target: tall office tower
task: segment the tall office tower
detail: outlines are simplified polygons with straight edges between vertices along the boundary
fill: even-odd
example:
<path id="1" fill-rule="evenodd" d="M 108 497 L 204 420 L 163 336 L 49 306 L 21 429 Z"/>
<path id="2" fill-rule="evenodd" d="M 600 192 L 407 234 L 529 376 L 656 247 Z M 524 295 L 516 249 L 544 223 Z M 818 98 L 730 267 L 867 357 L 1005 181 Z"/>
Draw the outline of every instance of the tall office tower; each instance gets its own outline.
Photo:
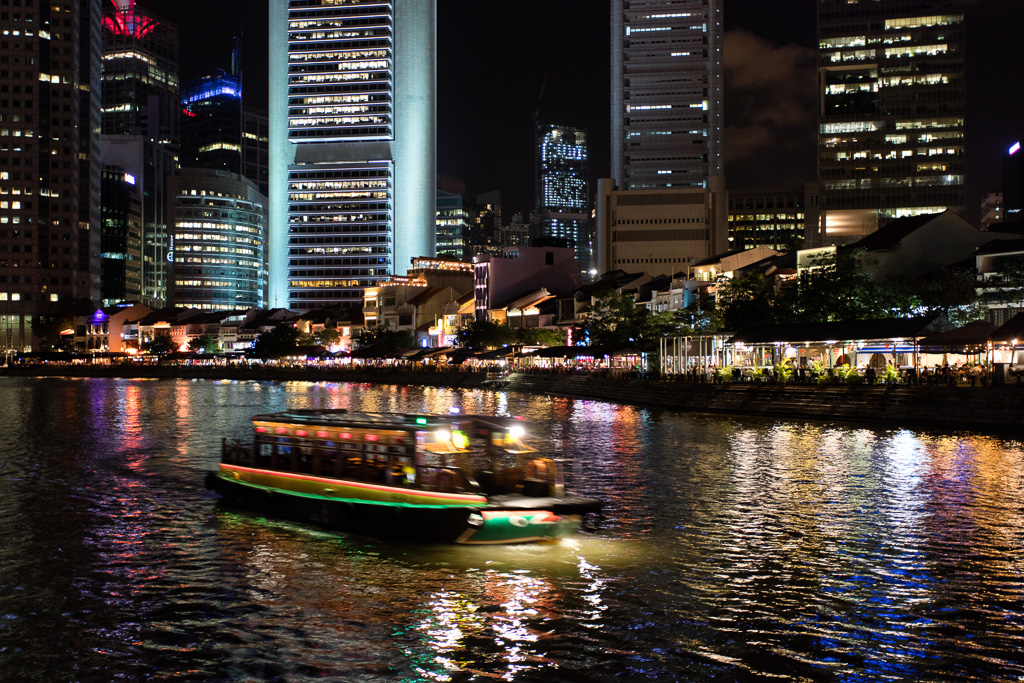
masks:
<path id="1" fill-rule="evenodd" d="M 476 195 L 474 206 L 468 208 L 468 227 L 464 234 L 467 257 L 480 253 L 487 253 L 497 251 L 501 244 L 500 233 L 502 226 L 502 193 L 498 191 L 492 191 L 487 193 Z"/>
<path id="2" fill-rule="evenodd" d="M 81 264 L 83 268 L 88 267 L 91 279 L 90 299 L 97 299 L 101 290 L 101 272 L 100 263 L 102 225 L 101 208 L 101 182 L 102 166 L 100 140 L 102 121 L 102 5 L 94 1 L 82 6 L 79 13 L 79 86 L 78 91 L 79 161 L 81 168 L 79 175 L 79 225 L 89 229 L 89 244 L 88 261 Z"/>
<path id="3" fill-rule="evenodd" d="M 243 105 L 242 116 L 242 175 L 255 183 L 262 194 L 269 195 L 269 125 L 267 113 Z"/>
<path id="4" fill-rule="evenodd" d="M 105 201 L 102 208 L 102 228 L 100 265 L 102 306 L 111 306 L 124 301 L 138 301 L 141 296 L 141 195 L 136 178 L 119 166 L 107 165 L 102 170 L 101 192 Z"/>
<path id="5" fill-rule="evenodd" d="M 90 272 L 98 259 L 98 212 L 91 204 L 91 188 L 98 188 L 100 170 L 88 136 L 98 125 L 94 78 L 99 69 L 99 9 L 95 3 L 78 0 L 55 0 L 43 3 L 4 4 L 0 19 L 0 264 L 0 349 L 8 353 L 34 348 L 33 324 L 79 299 L 99 296 Z"/>
<path id="6" fill-rule="evenodd" d="M 611 130 L 613 178 L 617 191 L 654 190 L 691 191 L 698 187 L 708 192 L 707 249 L 710 255 L 727 249 L 727 207 L 722 156 L 723 120 L 722 8 L 724 0 L 612 0 Z"/>
<path id="7" fill-rule="evenodd" d="M 588 153 L 586 132 L 581 129 L 552 125 L 541 125 L 537 132 L 536 169 L 536 208 L 532 216 L 531 239 L 553 238 L 566 241 L 576 251 L 576 260 L 584 272 L 589 271 L 592 261 L 592 248 L 589 230 L 591 202 L 588 187 Z"/>
<path id="8" fill-rule="evenodd" d="M 271 305 L 302 310 L 360 303 L 364 287 L 375 285 L 381 277 L 405 273 L 413 257 L 434 255 L 435 239 L 436 0 L 270 0 L 270 246 Z"/>
<path id="9" fill-rule="evenodd" d="M 521 214 L 517 214 L 512 217 L 510 224 L 500 227 L 497 243 L 500 247 L 523 246 L 529 246 L 529 235 L 530 225 Z"/>
<path id="10" fill-rule="evenodd" d="M 963 216 L 965 205 L 964 179 L 965 85 L 964 52 L 965 38 L 964 15 L 951 0 L 819 0 L 818 13 L 819 101 L 818 172 L 821 202 L 821 243 L 842 243 L 874 231 L 897 218 L 952 210 Z"/>
<path id="11" fill-rule="evenodd" d="M 210 310 L 261 308 L 266 304 L 264 255 L 267 215 L 267 198 L 259 193 L 255 184 L 241 175 L 217 169 L 184 168 L 180 174 L 168 179 L 168 196 L 173 246 L 168 299 L 171 305 Z"/>
<path id="12" fill-rule="evenodd" d="M 995 224 L 1003 222 L 1004 218 L 1004 196 L 1002 191 L 994 190 L 985 194 L 982 198 L 980 209 L 981 209 L 981 216 L 980 225 L 983 230 L 988 230 Z"/>
<path id="13" fill-rule="evenodd" d="M 722 177 L 723 74 L 722 59 L 722 0 L 612 0 L 612 171 L 619 190 L 703 187 L 711 190 L 711 179 Z"/>
<path id="14" fill-rule="evenodd" d="M 805 182 L 804 187 L 780 190 L 729 192 L 729 239 L 732 249 L 743 250 L 765 246 L 781 251 L 793 251 L 804 247 L 806 235 L 815 231 L 818 223 L 818 210 L 817 184 Z"/>
<path id="15" fill-rule="evenodd" d="M 464 206 L 464 200 L 462 195 L 438 189 L 436 203 L 437 218 L 436 223 L 436 254 L 437 258 L 461 261 L 467 258 L 465 244 L 465 235 L 468 228 L 468 213 Z"/>
<path id="16" fill-rule="evenodd" d="M 104 164 L 121 166 L 141 184 L 143 200 L 142 211 L 143 229 L 142 302 L 151 306 L 161 306 L 166 298 L 166 276 L 169 241 L 167 230 L 165 179 L 178 170 L 178 114 L 179 110 L 178 51 L 179 40 L 177 27 L 135 6 L 134 0 L 112 0 L 113 8 L 103 19 L 102 120 L 101 156 Z"/>
<path id="17" fill-rule="evenodd" d="M 218 169 L 238 174 L 242 169 L 242 92 L 239 78 L 221 70 L 215 74 L 184 83 L 181 88 L 181 100 L 182 114 L 180 126 L 181 149 L 180 162 L 182 167 Z"/>

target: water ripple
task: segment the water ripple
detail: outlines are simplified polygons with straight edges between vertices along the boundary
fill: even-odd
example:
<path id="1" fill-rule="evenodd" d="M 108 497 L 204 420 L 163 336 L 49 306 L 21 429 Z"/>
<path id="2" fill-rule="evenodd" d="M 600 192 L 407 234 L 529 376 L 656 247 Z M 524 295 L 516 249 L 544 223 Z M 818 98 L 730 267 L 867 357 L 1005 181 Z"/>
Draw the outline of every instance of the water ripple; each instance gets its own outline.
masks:
<path id="1" fill-rule="evenodd" d="M 301 681 L 326 678 L 359 681 L 927 680 L 932 681 L 1015 681 L 1024 676 L 1023 455 L 1020 442 L 967 434 L 944 434 L 682 415 L 593 402 L 489 392 L 317 383 L 240 383 L 6 378 L 0 385 L 0 428 L 7 437 L 0 449 L 0 679 L 34 681 Z M 329 534 L 226 508 L 201 488 L 202 474 L 216 464 L 220 439 L 244 437 L 249 415 L 291 407 L 444 412 L 454 404 L 465 411 L 523 415 L 536 423 L 543 445 L 564 462 L 570 488 L 607 499 L 603 529 L 549 545 L 490 548 L 400 546 Z"/>

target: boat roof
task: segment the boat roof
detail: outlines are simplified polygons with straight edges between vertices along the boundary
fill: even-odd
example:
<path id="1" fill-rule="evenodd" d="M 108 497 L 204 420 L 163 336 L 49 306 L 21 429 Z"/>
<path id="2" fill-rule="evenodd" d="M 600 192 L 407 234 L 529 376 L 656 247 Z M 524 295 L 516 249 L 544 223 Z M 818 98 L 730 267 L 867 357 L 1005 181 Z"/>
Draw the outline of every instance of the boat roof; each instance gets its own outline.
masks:
<path id="1" fill-rule="evenodd" d="M 479 426 L 489 426 L 493 428 L 507 428 L 515 424 L 524 424 L 521 419 L 503 416 L 456 414 L 431 415 L 425 414 L 373 413 L 349 412 L 344 409 L 295 409 L 286 411 L 254 415 L 251 421 L 274 422 L 283 422 L 334 427 L 350 427 L 389 429 L 427 429 L 470 421 Z"/>

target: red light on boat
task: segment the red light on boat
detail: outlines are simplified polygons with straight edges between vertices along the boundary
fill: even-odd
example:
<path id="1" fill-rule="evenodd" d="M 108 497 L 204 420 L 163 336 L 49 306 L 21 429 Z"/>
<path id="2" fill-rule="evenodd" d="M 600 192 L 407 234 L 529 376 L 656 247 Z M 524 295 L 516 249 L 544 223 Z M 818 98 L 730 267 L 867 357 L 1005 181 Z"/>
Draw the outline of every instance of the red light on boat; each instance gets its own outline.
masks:
<path id="1" fill-rule="evenodd" d="M 287 433 L 287 429 L 283 427 L 277 427 L 274 431 L 278 434 L 285 434 Z"/>
<path id="2" fill-rule="evenodd" d="M 377 441 L 379 437 L 377 436 L 379 435 L 371 434 L 367 434 L 365 438 L 366 438 L 367 441 Z"/>
<path id="3" fill-rule="evenodd" d="M 264 433 L 268 430 L 265 427 L 259 426 L 257 427 L 256 428 L 256 432 L 260 433 Z"/>
<path id="4" fill-rule="evenodd" d="M 320 438 L 327 438 L 329 435 L 327 431 L 317 431 L 316 435 Z"/>
<path id="5" fill-rule="evenodd" d="M 341 439 L 351 439 L 352 437 L 352 433 L 343 432 L 339 435 Z"/>
<path id="6" fill-rule="evenodd" d="M 296 430 L 296 436 L 303 437 L 307 436 L 307 431 L 303 430 Z"/>

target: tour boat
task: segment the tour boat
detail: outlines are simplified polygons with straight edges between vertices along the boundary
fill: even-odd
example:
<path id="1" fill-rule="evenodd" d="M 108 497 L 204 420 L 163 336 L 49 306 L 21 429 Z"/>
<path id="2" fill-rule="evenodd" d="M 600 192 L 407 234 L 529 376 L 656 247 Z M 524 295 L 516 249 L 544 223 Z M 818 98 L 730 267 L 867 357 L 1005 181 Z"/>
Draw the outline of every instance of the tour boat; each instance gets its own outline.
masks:
<path id="1" fill-rule="evenodd" d="M 362 535 L 418 541 L 475 544 L 519 543 L 555 539 L 577 530 L 588 513 L 600 512 L 600 500 L 566 495 L 561 471 L 555 462 L 524 443 L 525 422 L 515 418 L 474 415 L 430 415 L 350 413 L 344 410 L 294 410 L 252 416 L 254 436 L 251 444 L 224 440 L 219 471 L 208 473 L 205 485 L 231 502 L 275 516 Z"/>

